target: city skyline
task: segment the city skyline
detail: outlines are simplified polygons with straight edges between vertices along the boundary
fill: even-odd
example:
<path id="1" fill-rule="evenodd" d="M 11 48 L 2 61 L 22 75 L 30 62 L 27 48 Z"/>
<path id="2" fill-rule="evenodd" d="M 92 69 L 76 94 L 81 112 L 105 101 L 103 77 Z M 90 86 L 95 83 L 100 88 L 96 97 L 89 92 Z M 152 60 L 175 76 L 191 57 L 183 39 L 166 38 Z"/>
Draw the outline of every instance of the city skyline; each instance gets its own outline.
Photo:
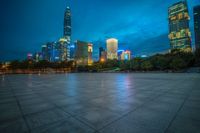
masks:
<path id="1" fill-rule="evenodd" d="M 115 5 L 111 5 L 113 1 L 107 2 L 105 8 L 103 5 L 104 0 L 102 1 L 96 1 L 101 5 L 95 10 L 92 6 L 94 3 L 89 2 L 91 0 L 87 0 L 88 5 L 86 5 L 84 14 L 86 18 L 82 18 L 83 12 L 82 2 L 75 1 L 67 3 L 66 0 L 56 4 L 63 7 L 58 10 L 57 7 L 51 11 L 53 14 L 49 13 L 47 16 L 47 11 L 40 12 L 29 15 L 34 17 L 38 15 L 47 18 L 51 15 L 57 22 L 50 22 L 51 18 L 47 19 L 48 26 L 42 28 L 40 34 L 35 36 L 31 38 L 29 35 L 23 36 L 26 32 L 26 25 L 22 28 L 20 32 L 25 32 L 21 35 L 12 36 L 18 28 L 11 30 L 12 25 L 7 32 L 5 27 L 4 29 L 5 33 L 3 36 L 3 46 L 1 50 L 1 60 L 18 59 L 23 59 L 28 52 L 35 52 L 40 51 L 40 46 L 46 42 L 55 41 L 62 37 L 63 31 L 63 17 L 64 11 L 69 4 L 72 11 L 72 43 L 76 40 L 81 40 L 88 41 L 93 43 L 95 48 L 94 55 L 98 55 L 98 49 L 101 45 L 105 47 L 105 41 L 107 38 L 114 37 L 119 40 L 119 49 L 129 49 L 135 54 L 149 54 L 155 52 L 161 52 L 169 49 L 169 42 L 167 37 L 168 31 L 167 8 L 175 2 L 178 2 L 178 0 L 173 0 L 169 2 L 164 3 L 158 7 L 157 11 L 162 9 L 163 12 L 161 16 L 155 18 L 155 11 L 152 11 L 151 17 L 148 13 L 144 14 L 144 12 L 161 3 L 160 1 L 150 2 L 144 0 L 140 2 L 134 2 L 127 0 L 123 5 L 121 0 L 115 1 Z M 192 32 L 192 35 L 194 35 L 193 30 L 193 19 L 192 10 L 193 6 L 199 4 L 197 0 L 192 1 L 188 1 L 189 8 L 189 12 L 191 17 L 190 24 L 190 28 Z M 32 24 L 29 28 L 33 29 L 37 24 L 37 30 L 40 26 L 44 26 L 43 23 L 39 24 L 45 20 L 39 20 L 35 19 L 31 24 Z M 128 13 L 132 11 L 130 8 L 136 4 L 142 8 L 136 8 L 133 13 Z M 44 10 L 52 6 L 47 4 L 52 4 L 55 2 L 51 1 L 44 6 Z M 115 10 L 115 13 L 113 10 L 116 6 L 122 4 L 119 9 Z M 104 8 L 105 10 L 101 10 L 103 14 L 98 14 L 100 10 L 98 8 Z M 52 27 L 48 25 L 53 25 L 56 23 L 57 27 Z M 34 30 L 31 30 L 30 34 L 33 34 Z M 104 14 L 105 11 L 110 11 L 106 14 Z M 59 18 L 55 15 L 59 13 Z M 99 22 L 97 22 L 97 17 L 99 17 Z M 46 28 L 49 27 L 49 29 L 44 30 L 43 28 Z M 140 20 L 136 18 L 140 16 Z M 78 21 L 81 17 L 82 21 Z M 35 26 L 35 22 L 39 21 Z M 93 16 L 91 11 L 94 11 Z M 116 13 L 118 17 L 114 16 Z M 155 24 L 154 28 L 151 26 Z M 127 6 L 127 9 L 123 8 Z M 89 19 L 90 23 L 87 23 Z M 17 20 L 16 24 L 19 22 Z M 163 5 L 163 9 L 161 8 Z M 10 48 L 9 46 L 13 46 Z"/>

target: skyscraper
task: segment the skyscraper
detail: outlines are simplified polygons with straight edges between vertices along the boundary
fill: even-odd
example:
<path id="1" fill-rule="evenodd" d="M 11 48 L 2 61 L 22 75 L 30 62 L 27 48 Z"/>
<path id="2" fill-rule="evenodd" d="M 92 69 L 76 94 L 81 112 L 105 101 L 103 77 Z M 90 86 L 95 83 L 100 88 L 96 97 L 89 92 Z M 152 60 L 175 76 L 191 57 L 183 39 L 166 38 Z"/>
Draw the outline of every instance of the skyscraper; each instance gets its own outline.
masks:
<path id="1" fill-rule="evenodd" d="M 118 45 L 118 40 L 114 38 L 110 38 L 112 39 L 109 39 L 105 42 L 107 42 L 107 59 L 113 60 L 114 59 L 118 59 L 118 53 L 117 55 Z"/>
<path id="2" fill-rule="evenodd" d="M 102 47 L 100 47 L 99 50 L 99 61 L 100 61 L 102 53 L 103 50 L 104 52 L 104 48 Z"/>
<path id="3" fill-rule="evenodd" d="M 71 37 L 71 11 L 69 7 L 67 7 L 65 12 L 64 19 L 64 38 L 68 39 L 69 41 Z"/>
<path id="4" fill-rule="evenodd" d="M 107 59 L 107 53 L 103 47 L 100 47 L 99 50 L 99 61 L 101 62 L 105 62 Z"/>
<path id="5" fill-rule="evenodd" d="M 42 60 L 44 60 L 49 61 L 48 52 L 48 50 L 47 45 L 42 45 Z"/>
<path id="6" fill-rule="evenodd" d="M 92 65 L 93 62 L 92 57 L 93 48 L 92 44 L 91 44 L 87 42 L 80 41 L 76 41 L 75 46 L 75 60 L 77 65 L 80 66 Z"/>
<path id="7" fill-rule="evenodd" d="M 200 47 L 200 5 L 196 6 L 195 6 L 193 10 L 194 16 L 194 24 L 195 38 L 195 43 L 196 49 L 199 49 Z"/>
<path id="8" fill-rule="evenodd" d="M 176 49 L 180 49 L 188 52 L 192 50 L 191 47 L 191 33 L 189 29 L 189 21 L 190 19 L 188 11 L 187 1 L 185 0 L 183 1 L 179 1 L 181 2 L 176 3 L 169 7 L 168 11 L 169 19 L 169 35 L 171 50 Z"/>
<path id="9" fill-rule="evenodd" d="M 69 7 L 67 7 L 64 15 L 64 35 L 63 35 L 66 40 L 67 49 L 68 53 L 69 53 L 70 53 L 70 49 L 71 37 L 71 11 Z M 74 57 L 70 57 L 70 54 L 69 54 L 69 57 L 67 54 L 67 60 L 71 60 L 69 59 Z"/>
<path id="10" fill-rule="evenodd" d="M 59 46 L 57 46 L 60 56 L 59 54 L 60 61 L 70 60 L 70 47 L 67 41 L 68 40 L 64 38 L 60 38 L 59 42 L 56 44 Z"/>

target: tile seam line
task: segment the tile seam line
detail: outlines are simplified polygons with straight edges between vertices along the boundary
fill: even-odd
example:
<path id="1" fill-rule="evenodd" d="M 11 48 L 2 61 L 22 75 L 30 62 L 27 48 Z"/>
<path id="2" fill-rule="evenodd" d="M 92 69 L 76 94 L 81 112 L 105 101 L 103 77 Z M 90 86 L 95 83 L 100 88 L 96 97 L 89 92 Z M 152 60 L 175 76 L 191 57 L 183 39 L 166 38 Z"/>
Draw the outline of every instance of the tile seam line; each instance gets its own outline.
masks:
<path id="1" fill-rule="evenodd" d="M 88 124 L 76 118 L 75 116 L 68 112 L 63 109 L 62 108 L 62 107 L 56 105 L 55 103 L 51 102 L 50 103 L 52 104 L 57 108 L 70 115 L 70 117 L 74 118 L 75 119 L 81 123 L 94 130 L 94 132 L 98 132 L 99 131 Z M 39 93 L 38 93 L 31 89 L 36 95 L 41 96 L 42 96 L 45 101 L 49 102 L 47 98 Z"/>
<path id="2" fill-rule="evenodd" d="M 173 123 L 176 118 L 177 118 L 178 114 L 181 110 L 183 107 L 185 103 L 189 98 L 189 97 L 194 89 L 191 89 L 190 93 L 189 93 L 182 103 L 177 111 L 174 116 L 165 130 L 164 133 L 167 133 L 169 129 Z"/>
<path id="3" fill-rule="evenodd" d="M 10 88 L 11 86 L 11 91 L 16 101 L 18 106 L 23 119 L 25 123 L 27 128 L 28 128 L 28 132 L 31 133 L 31 129 L 29 125 L 28 124 L 27 120 L 23 112 L 20 104 L 18 98 L 17 100 L 17 96 L 15 94 L 13 89 L 14 89 L 12 85 L 11 84 L 10 80 L 8 79 L 7 79 L 9 83 Z"/>
<path id="4" fill-rule="evenodd" d="M 120 120 L 129 114 L 144 106 L 146 104 L 151 101 L 154 101 L 156 99 L 169 92 L 171 90 L 167 91 L 161 94 L 154 98 L 153 98 L 147 102 L 146 102 L 135 109 L 131 111 L 130 111 L 127 113 L 123 115 L 117 119 L 116 119 L 104 126 L 97 131 L 100 131 L 104 129 L 110 125 Z"/>

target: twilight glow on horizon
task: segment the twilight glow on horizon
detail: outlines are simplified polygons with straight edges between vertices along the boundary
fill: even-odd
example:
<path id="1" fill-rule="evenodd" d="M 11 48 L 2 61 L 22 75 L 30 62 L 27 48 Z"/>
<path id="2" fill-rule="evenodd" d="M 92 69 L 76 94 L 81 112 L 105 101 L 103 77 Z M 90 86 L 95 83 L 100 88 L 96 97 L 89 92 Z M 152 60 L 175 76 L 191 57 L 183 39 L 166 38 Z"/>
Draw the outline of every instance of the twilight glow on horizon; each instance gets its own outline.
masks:
<path id="1" fill-rule="evenodd" d="M 1 38 L 0 60 L 7 60 L 22 59 L 26 58 L 26 54 L 30 52 L 35 53 L 33 52 L 41 51 L 41 45 L 47 42 L 56 41 L 63 36 L 63 30 L 64 12 L 67 6 L 70 6 L 72 17 L 72 42 L 78 40 L 87 41 L 93 43 L 94 49 L 94 57 L 98 56 L 98 47 L 102 46 L 105 47 L 107 37 L 108 38 L 117 38 L 119 41 L 119 49 L 129 49 L 136 55 L 148 54 L 165 51 L 169 49 L 168 30 L 168 7 L 181 0 L 152 0 L 154 1 L 146 0 L 69 0 L 15 0 L 2 0 L 0 3 L 0 9 L 1 11 L 0 16 L 1 20 L 0 24 L 3 31 Z M 190 29 L 192 32 L 192 36 L 194 35 L 193 30 L 193 17 L 192 13 L 193 6 L 200 4 L 200 0 L 188 0 L 189 11 L 191 20 L 190 21 Z"/>

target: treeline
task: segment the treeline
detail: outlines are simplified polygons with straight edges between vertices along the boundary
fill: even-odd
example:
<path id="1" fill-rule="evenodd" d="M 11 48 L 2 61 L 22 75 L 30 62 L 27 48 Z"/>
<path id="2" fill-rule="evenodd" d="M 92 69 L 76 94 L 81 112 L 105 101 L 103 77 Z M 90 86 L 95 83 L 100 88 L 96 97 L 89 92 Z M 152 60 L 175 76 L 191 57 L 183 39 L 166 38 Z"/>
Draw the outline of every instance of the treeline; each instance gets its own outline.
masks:
<path id="1" fill-rule="evenodd" d="M 200 67 L 200 49 L 199 49 L 194 53 L 187 53 L 177 50 L 171 51 L 173 52 L 162 55 L 164 54 L 159 54 L 146 58 L 135 58 L 129 61 L 107 60 L 109 61 L 103 62 L 96 62 L 91 66 L 76 66 L 75 62 L 71 61 L 67 62 L 68 61 L 60 62 L 49 62 L 44 60 L 37 62 L 31 60 L 17 61 L 19 60 L 13 61 L 11 62 L 8 68 L 9 69 L 13 70 L 22 69 L 49 69 L 47 68 L 57 69 L 70 68 L 70 70 L 72 70 L 80 72 L 92 72 L 113 71 L 176 71 L 183 70 L 190 67 Z M 1 69 L 3 65 L 2 63 L 1 63 L 0 64 Z"/>
<path id="2" fill-rule="evenodd" d="M 163 54 L 165 55 L 159 54 L 146 58 L 135 58 L 129 61 L 123 61 L 113 60 L 109 60 L 103 63 L 101 62 L 95 62 L 93 66 L 83 67 L 78 67 L 78 70 L 81 71 L 95 71 L 93 72 L 104 71 L 112 70 L 117 71 L 178 71 L 183 70 L 190 67 L 200 67 L 200 50 L 196 50 L 196 52 L 194 53 L 188 53 L 177 50 L 173 50 L 171 53 Z"/>
<path id="3" fill-rule="evenodd" d="M 60 62 L 51 62 L 44 60 L 42 60 L 38 62 L 36 62 L 32 60 L 26 60 L 22 61 L 14 60 L 16 61 L 12 61 L 9 66 L 9 69 L 15 70 L 18 69 L 45 69 L 49 68 L 56 69 L 66 68 L 70 68 L 74 67 L 73 62 L 73 61 L 66 62 L 68 61 Z"/>

